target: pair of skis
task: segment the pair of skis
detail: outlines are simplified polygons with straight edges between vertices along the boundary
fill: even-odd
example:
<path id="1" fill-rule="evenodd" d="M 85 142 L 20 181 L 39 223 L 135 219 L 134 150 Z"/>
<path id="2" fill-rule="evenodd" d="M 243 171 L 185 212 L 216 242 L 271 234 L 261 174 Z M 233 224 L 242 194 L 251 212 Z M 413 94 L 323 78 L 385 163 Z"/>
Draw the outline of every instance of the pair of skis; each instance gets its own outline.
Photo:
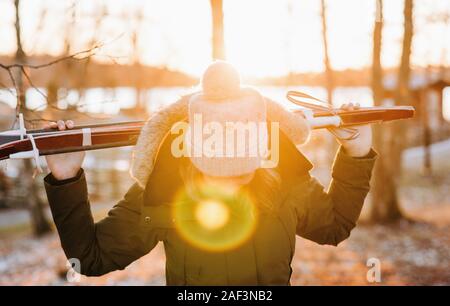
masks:
<path id="1" fill-rule="evenodd" d="M 0 160 L 31 158 L 36 160 L 36 164 L 39 169 L 39 156 L 81 151 L 93 150 L 134 145 L 145 122 L 141 121 L 111 123 L 76 126 L 72 129 L 61 131 L 53 129 L 26 130 L 22 114 L 19 116 L 19 129 L 0 132 Z M 414 108 L 410 106 L 376 107 L 365 107 L 349 110 L 331 108 L 327 103 L 304 93 L 291 91 L 286 96 L 291 102 L 305 108 L 294 111 L 303 115 L 314 129 L 336 127 L 350 129 L 355 125 L 378 123 L 410 118 L 414 117 Z M 314 100 L 320 104 L 306 102 L 300 99 Z"/>

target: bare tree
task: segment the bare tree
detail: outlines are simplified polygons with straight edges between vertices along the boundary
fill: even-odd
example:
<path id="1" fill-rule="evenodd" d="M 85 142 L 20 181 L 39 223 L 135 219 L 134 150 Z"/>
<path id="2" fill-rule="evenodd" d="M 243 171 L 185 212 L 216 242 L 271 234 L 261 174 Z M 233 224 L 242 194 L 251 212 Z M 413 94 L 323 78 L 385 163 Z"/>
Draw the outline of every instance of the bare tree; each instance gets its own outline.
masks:
<path id="1" fill-rule="evenodd" d="M 327 9 L 326 5 L 325 0 L 321 0 L 321 10 L 322 32 L 322 37 L 324 49 L 324 62 L 326 79 L 327 99 L 328 103 L 332 103 L 333 97 L 334 82 L 333 81 L 333 72 L 330 61 L 329 54 L 328 34 L 327 21 Z"/>
<path id="2" fill-rule="evenodd" d="M 143 76 L 141 58 L 139 42 L 142 29 L 142 25 L 145 17 L 143 13 L 143 8 L 139 7 L 135 10 L 133 18 L 130 18 L 133 22 L 132 26 L 133 30 L 131 34 L 132 56 L 132 60 L 133 68 L 136 72 L 134 81 L 136 93 L 136 112 L 145 112 L 145 101 L 142 97 L 143 91 L 143 83 L 142 85 Z"/>
<path id="3" fill-rule="evenodd" d="M 21 174 L 22 182 L 28 192 L 28 196 L 26 197 L 29 210 L 34 234 L 38 236 L 42 235 L 50 231 L 51 227 L 45 218 L 44 211 L 44 205 L 39 196 L 39 188 L 31 175 L 33 171 L 33 166 L 30 160 L 26 159 L 24 162 L 24 167 Z M 15 0 L 15 16 L 16 14 L 15 27 L 17 44 L 17 48 L 15 58 L 16 63 L 25 64 L 26 60 L 26 56 L 22 46 L 21 39 L 20 7 L 20 0 Z M 17 108 L 16 106 L 17 113 L 20 113 L 25 104 L 26 99 L 25 92 L 25 88 L 23 80 L 23 69 L 16 69 L 16 74 L 14 77 L 16 85 L 17 103 Z"/>
<path id="4" fill-rule="evenodd" d="M 377 7 L 376 20 L 374 25 L 373 38 L 372 70 L 371 73 L 371 83 L 374 105 L 379 106 L 383 104 L 384 95 L 383 78 L 383 72 L 381 62 L 382 39 L 383 23 L 383 5 L 382 0 L 375 0 Z M 374 146 L 381 155 L 375 165 L 374 174 L 372 182 L 372 204 L 369 218 L 375 221 L 379 218 L 380 203 L 382 203 L 384 184 L 387 174 L 386 165 L 384 165 L 383 142 L 383 130 L 381 126 L 373 125 Z"/>
<path id="5" fill-rule="evenodd" d="M 331 64 L 329 53 L 328 28 L 327 19 L 327 5 L 325 0 L 321 0 L 321 13 L 320 11 L 322 26 L 322 38 L 324 51 L 323 55 L 324 57 L 325 79 L 325 86 L 327 93 L 327 100 L 332 106 L 333 102 L 334 81 L 333 78 L 333 70 Z M 332 152 L 337 150 L 338 145 L 332 137 L 326 138 L 328 150 Z M 328 156 L 327 161 L 330 165 L 333 163 L 334 157 L 332 154 Z"/>
<path id="6" fill-rule="evenodd" d="M 375 140 L 381 153 L 381 157 L 378 162 L 375 172 L 374 189 L 374 204 L 371 211 L 371 220 L 378 222 L 392 222 L 403 218 L 399 205 L 397 187 L 397 183 L 401 169 L 401 155 L 406 137 L 406 133 L 405 122 L 396 122 L 385 128 L 384 133 L 379 132 L 375 134 Z M 395 94 L 395 101 L 397 105 L 403 105 L 407 104 L 410 98 L 410 91 L 409 87 L 410 77 L 410 60 L 413 32 L 413 0 L 405 0 L 404 5 L 404 33 L 401 60 L 398 75 L 397 86 Z M 376 84 L 379 72 L 375 72 L 382 67 L 373 67 L 373 86 L 378 86 L 381 84 Z M 381 42 L 381 29 L 375 28 L 374 35 L 374 42 L 377 34 Z M 379 104 L 380 98 L 374 94 L 374 99 Z M 374 59 L 374 65 L 379 65 L 376 61 Z M 380 33 L 375 33 L 378 29 Z M 379 87 L 376 92 L 380 92 Z M 374 43 L 374 51 L 376 51 Z"/>
<path id="7" fill-rule="evenodd" d="M 393 194 L 392 188 L 395 188 L 393 174 L 389 167 L 389 150 L 385 142 L 386 134 L 382 131 L 386 131 L 385 127 L 378 126 L 374 126 L 374 146 L 380 154 L 380 156 L 375 167 L 372 188 L 372 204 L 370 214 L 370 219 L 375 222 L 380 222 L 393 217 L 397 217 L 399 213 L 397 206 L 392 207 L 395 211 L 390 211 L 393 209 L 389 205 L 389 201 L 385 196 Z M 372 79 L 372 88 L 374 105 L 377 106 L 383 105 L 384 94 L 383 79 L 383 74 L 381 62 L 382 38 L 383 23 L 382 0 L 376 0 L 378 6 L 377 18 L 374 26 L 373 39 Z"/>
<path id="8" fill-rule="evenodd" d="M 27 58 L 22 46 L 20 14 L 20 0 L 14 0 L 16 20 L 15 21 L 15 29 L 17 44 L 17 49 L 15 55 L 15 62 L 12 64 L 6 64 L 0 63 L 0 68 L 6 71 L 12 84 L 15 89 L 15 93 L 17 101 L 16 112 L 16 124 L 19 113 L 26 111 L 27 114 L 35 114 L 33 110 L 26 109 L 25 105 L 26 99 L 26 89 L 24 79 L 27 81 L 28 86 L 38 91 L 45 96 L 33 83 L 27 70 L 32 69 L 42 69 L 63 62 L 70 60 L 80 61 L 89 59 L 102 45 L 98 44 L 89 49 L 81 51 L 55 59 L 45 63 L 39 64 L 35 64 L 27 63 Z M 51 230 L 51 227 L 45 218 L 44 209 L 44 204 L 39 196 L 39 187 L 37 183 L 33 178 L 31 174 L 34 169 L 31 161 L 27 159 L 24 162 L 24 166 L 21 170 L 20 182 L 23 188 L 28 191 L 27 197 L 27 207 L 29 208 L 33 230 L 36 235 L 41 235 Z M 27 123 L 34 120 L 24 119 Z M 40 120 L 47 120 L 40 117 Z"/>
<path id="9" fill-rule="evenodd" d="M 210 0 L 211 7 L 212 13 L 212 55 L 213 59 L 226 59 L 225 53 L 224 30 L 224 25 L 223 18 L 224 20 L 223 7 L 223 0 Z"/>
<path id="10" fill-rule="evenodd" d="M 383 20 L 383 0 L 376 0 L 379 12 L 377 12 L 377 18 L 375 22 L 373 36 L 373 43 L 372 66 L 372 77 L 371 82 L 373 94 L 374 105 L 378 106 L 382 105 L 382 101 L 384 97 L 383 78 L 383 73 L 381 61 L 382 42 Z"/>
<path id="11" fill-rule="evenodd" d="M 17 46 L 16 50 L 15 57 L 16 62 L 21 64 L 25 63 L 25 54 L 23 50 L 21 39 L 20 11 L 20 0 L 14 0 L 15 10 L 15 24 L 16 42 Z M 17 105 L 16 109 L 17 111 L 17 115 L 25 104 L 25 92 L 23 79 L 22 72 L 18 69 L 15 76 L 15 83 L 17 99 Z"/>
<path id="12" fill-rule="evenodd" d="M 400 66 L 398 76 L 396 95 L 395 100 L 396 100 L 396 104 L 401 105 L 407 104 L 410 98 L 410 92 L 409 87 L 411 67 L 410 66 L 410 62 L 411 50 L 413 34 L 413 0 L 405 0 L 404 5 L 404 31 L 402 53 Z"/>

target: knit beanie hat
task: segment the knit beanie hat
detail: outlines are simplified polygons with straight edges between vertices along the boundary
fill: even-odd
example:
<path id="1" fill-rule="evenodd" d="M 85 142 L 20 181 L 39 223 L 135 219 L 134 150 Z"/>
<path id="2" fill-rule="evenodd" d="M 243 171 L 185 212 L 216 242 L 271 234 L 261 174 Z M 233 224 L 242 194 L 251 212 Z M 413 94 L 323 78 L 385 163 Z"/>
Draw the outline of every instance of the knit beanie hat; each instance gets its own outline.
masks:
<path id="1" fill-rule="evenodd" d="M 307 141 L 310 134 L 310 127 L 305 118 L 287 110 L 278 103 L 267 97 L 262 97 L 256 90 L 241 86 L 239 75 L 232 66 L 224 62 L 214 62 L 206 71 L 202 79 L 202 90 L 196 93 L 183 96 L 176 102 L 153 114 L 143 127 L 133 152 L 130 173 L 141 188 L 145 188 L 156 165 L 161 148 L 171 130 L 177 123 L 195 119 L 195 113 L 201 113 L 204 123 L 215 121 L 219 123 L 225 120 L 230 122 L 246 120 L 255 122 L 262 121 L 266 114 L 269 124 L 275 123 L 279 125 L 279 129 L 296 147 Z M 206 156 L 202 158 L 196 158 L 192 155 L 192 160 L 197 167 L 207 173 L 226 176 L 250 172 L 258 167 L 258 161 L 262 158 L 266 141 L 264 141 L 264 132 L 258 132 L 258 142 L 256 146 L 261 148 L 259 156 L 255 157 L 251 153 L 241 157 L 237 154 L 232 158 L 217 157 L 216 159 Z M 219 133 L 215 132 L 212 140 L 203 134 L 202 138 L 206 143 L 205 149 L 207 153 L 211 144 L 218 143 Z M 254 151 L 254 145 L 247 146 L 243 145 L 240 150 L 246 152 Z M 194 139 L 185 135 L 185 143 L 190 144 L 193 152 Z M 215 131 L 218 125 L 211 123 L 205 132 L 209 133 L 208 128 Z M 219 114 L 224 117 L 213 118 Z M 274 144 L 271 141 L 271 151 Z"/>
<path id="2" fill-rule="evenodd" d="M 192 164 L 203 173 L 212 176 L 226 177 L 231 176 L 238 176 L 250 173 L 261 167 L 262 160 L 266 157 L 268 149 L 267 120 L 265 99 L 255 90 L 250 88 L 241 87 L 239 72 L 230 64 L 223 61 L 216 61 L 207 68 L 201 80 L 202 91 L 192 96 L 189 101 L 188 112 L 189 128 L 185 136 L 185 142 Z"/>

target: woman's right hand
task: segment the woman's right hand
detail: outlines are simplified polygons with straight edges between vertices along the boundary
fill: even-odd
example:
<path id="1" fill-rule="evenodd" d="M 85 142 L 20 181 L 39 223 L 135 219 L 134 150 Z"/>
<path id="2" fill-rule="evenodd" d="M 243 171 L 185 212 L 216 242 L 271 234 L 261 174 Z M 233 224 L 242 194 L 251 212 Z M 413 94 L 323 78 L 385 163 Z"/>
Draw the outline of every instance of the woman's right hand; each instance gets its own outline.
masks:
<path id="1" fill-rule="evenodd" d="M 80 169 L 82 165 L 85 155 L 85 151 L 80 152 L 66 153 L 62 154 L 50 155 L 46 156 L 47 165 L 54 178 L 58 180 L 63 180 L 75 177 Z M 50 122 L 45 128 L 51 129 L 56 128 L 59 130 L 63 130 L 70 129 L 74 127 L 74 122 L 70 120 L 66 121 L 59 120 L 58 122 Z"/>

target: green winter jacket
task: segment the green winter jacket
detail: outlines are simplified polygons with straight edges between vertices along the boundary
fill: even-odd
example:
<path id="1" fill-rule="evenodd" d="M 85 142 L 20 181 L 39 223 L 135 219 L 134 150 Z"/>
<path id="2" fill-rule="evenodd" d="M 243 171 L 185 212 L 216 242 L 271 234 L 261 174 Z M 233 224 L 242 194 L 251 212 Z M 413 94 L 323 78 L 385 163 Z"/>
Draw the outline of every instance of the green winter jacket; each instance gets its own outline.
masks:
<path id="1" fill-rule="evenodd" d="M 234 248 L 219 252 L 199 248 L 184 240 L 175 228 L 171 208 L 175 191 L 183 184 L 178 173 L 179 162 L 168 153 L 170 149 L 170 139 L 162 145 L 153 171 L 144 190 L 137 185 L 133 185 L 121 201 L 115 205 L 103 220 L 94 223 L 90 209 L 85 175 L 82 169 L 76 177 L 65 181 L 58 181 L 49 174 L 45 179 L 45 185 L 52 213 L 66 257 L 80 259 L 82 274 L 92 276 L 102 275 L 115 270 L 120 270 L 152 250 L 159 241 L 163 242 L 166 255 L 166 279 L 168 285 L 288 285 L 292 270 L 290 265 L 294 254 L 296 235 L 321 244 L 335 245 L 348 238 L 358 219 L 365 198 L 369 190 L 369 183 L 376 156 L 374 151 L 364 158 L 351 158 L 341 149 L 337 152 L 332 171 L 332 180 L 327 191 L 315 178 L 310 176 L 311 163 L 282 135 L 280 145 L 280 159 L 278 169 L 281 176 L 282 185 L 275 211 L 260 214 L 254 231 L 246 242 Z"/>

